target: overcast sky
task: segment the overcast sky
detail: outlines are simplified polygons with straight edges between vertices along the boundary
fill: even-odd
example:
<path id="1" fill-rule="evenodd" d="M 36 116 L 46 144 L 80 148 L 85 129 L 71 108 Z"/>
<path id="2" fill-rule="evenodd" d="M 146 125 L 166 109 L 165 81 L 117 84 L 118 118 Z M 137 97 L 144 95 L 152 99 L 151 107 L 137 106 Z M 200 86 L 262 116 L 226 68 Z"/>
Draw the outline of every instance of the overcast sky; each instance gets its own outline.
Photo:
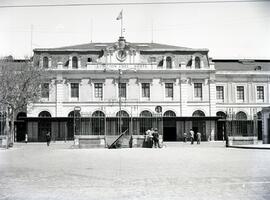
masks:
<path id="1" fill-rule="evenodd" d="M 32 47 L 34 48 L 57 47 L 85 43 L 92 42 L 116 42 L 120 34 L 120 21 L 115 20 L 122 8 L 123 10 L 123 20 L 125 31 L 124 36 L 128 42 L 151 42 L 152 38 L 152 23 L 153 25 L 153 42 L 195 48 L 208 48 L 210 51 L 209 56 L 215 58 L 253 58 L 270 59 L 270 1 L 268 2 L 215 3 L 207 4 L 181 4 L 159 5 L 121 5 L 65 7 L 0 8 L 0 21 L 1 25 L 0 34 L 0 56 L 12 55 L 17 58 L 22 58 L 31 53 L 31 25 L 33 26 Z M 82 0 L 78 1 L 72 0 L 67 1 L 59 0 L 1 0 L 0 5 L 54 4 L 73 3 L 134 2 L 157 2 L 162 0 L 130 0 L 126 1 L 122 0 Z"/>

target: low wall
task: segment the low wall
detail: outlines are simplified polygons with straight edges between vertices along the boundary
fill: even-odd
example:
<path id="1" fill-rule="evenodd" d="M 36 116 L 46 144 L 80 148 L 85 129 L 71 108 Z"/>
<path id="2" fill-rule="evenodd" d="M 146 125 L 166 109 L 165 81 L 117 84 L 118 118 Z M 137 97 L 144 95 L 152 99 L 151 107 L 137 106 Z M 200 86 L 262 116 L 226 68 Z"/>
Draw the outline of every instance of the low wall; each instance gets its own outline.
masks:
<path id="1" fill-rule="evenodd" d="M 105 136 L 93 135 L 77 135 L 75 136 L 74 137 L 74 145 L 79 148 L 105 148 Z"/>
<path id="2" fill-rule="evenodd" d="M 257 137 L 249 136 L 246 137 L 242 136 L 229 136 L 228 138 L 229 146 L 236 145 L 244 145 L 253 144 L 257 144 L 258 140 L 257 141 Z"/>
<path id="3" fill-rule="evenodd" d="M 109 146 L 117 139 L 118 135 L 111 135 L 107 136 L 101 135 L 103 136 L 93 135 L 77 135 L 75 136 L 74 137 L 74 145 L 79 148 L 104 148 Z M 145 137 L 144 135 L 131 135 L 133 136 L 127 135 L 125 135 L 119 139 L 120 147 L 124 148 L 128 148 L 130 147 L 134 148 L 143 147 L 143 145 Z M 160 136 L 160 144 L 162 144 L 162 136 Z"/>

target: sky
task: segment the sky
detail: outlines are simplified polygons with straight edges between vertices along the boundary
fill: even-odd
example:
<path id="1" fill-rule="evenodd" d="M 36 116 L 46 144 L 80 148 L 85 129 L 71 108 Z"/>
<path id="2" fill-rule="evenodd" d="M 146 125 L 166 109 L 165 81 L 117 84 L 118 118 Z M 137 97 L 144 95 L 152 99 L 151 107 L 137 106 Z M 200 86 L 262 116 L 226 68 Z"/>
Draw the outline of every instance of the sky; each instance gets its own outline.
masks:
<path id="1" fill-rule="evenodd" d="M 71 0 L 0 0 L 0 53 L 0 57 L 11 55 L 16 58 L 23 58 L 32 54 L 32 49 L 37 48 L 42 48 L 57 47 L 87 43 L 91 42 L 116 42 L 120 35 L 120 20 L 116 20 L 119 13 L 123 8 L 123 25 L 125 30 L 124 36 L 128 42 L 152 42 L 194 48 L 205 48 L 209 49 L 209 56 L 216 59 L 221 58 L 233 59 L 237 58 L 244 59 L 270 59 L 270 1 L 259 2 L 210 3 L 200 4 L 196 3 L 178 4 L 126 5 L 115 5 L 63 7 L 1 7 L 5 5 L 52 4 L 81 3 L 95 3 L 138 2 L 165 2 L 166 0 L 97 0 L 81 0 L 79 1 Z M 176 1 L 183 1 L 187 2 L 187 0 L 172 0 L 169 2 Z M 205 0 L 195 0 L 198 1 L 207 1 Z"/>

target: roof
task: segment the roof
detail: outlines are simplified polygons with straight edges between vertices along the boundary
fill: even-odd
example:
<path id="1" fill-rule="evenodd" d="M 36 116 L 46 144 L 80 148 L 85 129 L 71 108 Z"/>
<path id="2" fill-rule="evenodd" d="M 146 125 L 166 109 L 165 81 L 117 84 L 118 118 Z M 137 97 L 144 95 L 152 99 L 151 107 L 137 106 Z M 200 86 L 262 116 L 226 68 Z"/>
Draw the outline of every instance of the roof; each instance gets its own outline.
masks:
<path id="1" fill-rule="evenodd" d="M 113 42 L 115 43 L 88 43 L 76 45 L 60 47 L 56 48 L 40 48 L 34 49 L 34 52 L 42 52 L 55 51 L 59 52 L 72 51 L 101 51 L 101 50 L 112 46 L 116 44 L 118 42 Z M 204 51 L 208 52 L 209 50 L 204 48 L 198 49 L 200 48 L 192 48 L 182 47 L 170 45 L 155 43 L 131 43 L 127 42 L 130 46 L 140 51 L 167 51 Z"/>
<path id="2" fill-rule="evenodd" d="M 215 67 L 217 71 L 270 71 L 270 60 L 268 60 L 262 59 L 264 60 L 257 59 L 251 60 L 253 59 L 214 59 L 211 61 L 215 63 Z"/>

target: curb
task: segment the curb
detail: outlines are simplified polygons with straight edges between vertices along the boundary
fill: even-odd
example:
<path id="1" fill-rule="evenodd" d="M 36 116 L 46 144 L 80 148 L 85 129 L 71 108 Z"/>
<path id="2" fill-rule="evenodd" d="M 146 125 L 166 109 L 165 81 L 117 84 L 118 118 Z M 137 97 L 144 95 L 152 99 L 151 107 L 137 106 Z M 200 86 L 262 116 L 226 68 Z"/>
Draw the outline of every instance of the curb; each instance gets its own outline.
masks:
<path id="1" fill-rule="evenodd" d="M 236 148 L 247 149 L 251 149 L 266 150 L 270 150 L 270 147 L 259 147 L 245 146 L 229 146 L 226 148 Z"/>

